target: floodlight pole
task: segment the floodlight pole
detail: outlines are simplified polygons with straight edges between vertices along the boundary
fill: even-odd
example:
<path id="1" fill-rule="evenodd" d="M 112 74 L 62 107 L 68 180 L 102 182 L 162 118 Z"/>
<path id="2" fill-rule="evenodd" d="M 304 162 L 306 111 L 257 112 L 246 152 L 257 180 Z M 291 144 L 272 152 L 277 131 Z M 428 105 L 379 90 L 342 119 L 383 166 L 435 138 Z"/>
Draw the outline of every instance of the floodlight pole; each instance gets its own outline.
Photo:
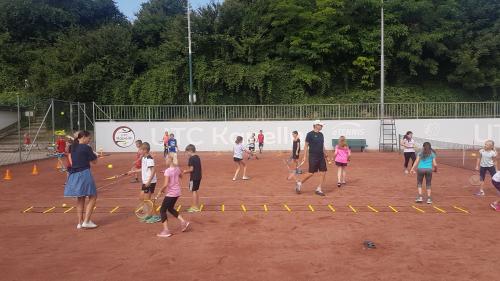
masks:
<path id="1" fill-rule="evenodd" d="M 193 94 L 193 76 L 192 65 L 192 61 L 191 32 L 190 11 L 190 1 L 188 0 L 187 3 L 187 11 L 188 31 L 188 49 L 189 55 L 188 53 L 189 59 L 189 102 L 191 105 L 196 102 L 195 98 Z"/>
<path id="2" fill-rule="evenodd" d="M 384 96 L 384 89 L 385 75 L 384 68 L 385 70 L 384 63 L 385 58 L 384 53 L 384 9 L 383 4 L 384 4 L 383 0 L 381 0 L 381 54 L 380 61 L 381 59 L 380 70 L 381 73 L 380 78 L 380 116 L 381 120 L 383 120 L 385 115 Z"/>

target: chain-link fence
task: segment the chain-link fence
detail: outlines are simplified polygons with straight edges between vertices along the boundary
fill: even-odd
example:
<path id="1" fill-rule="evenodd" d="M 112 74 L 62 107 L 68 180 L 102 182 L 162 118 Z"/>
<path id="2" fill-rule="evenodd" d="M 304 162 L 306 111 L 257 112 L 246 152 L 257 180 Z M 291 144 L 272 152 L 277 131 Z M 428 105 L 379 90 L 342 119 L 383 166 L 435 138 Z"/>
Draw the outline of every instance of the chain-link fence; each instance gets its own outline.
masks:
<path id="1" fill-rule="evenodd" d="M 73 136 L 74 132 L 81 130 L 93 131 L 93 127 L 92 106 L 84 103 L 72 102 L 50 99 L 52 100 L 18 100 L 17 105 L 1 106 L 0 109 L 4 120 L 0 124 L 0 165 L 19 163 L 58 156 L 58 141 L 60 152 L 63 148 L 63 141 L 67 141 L 68 136 Z"/>

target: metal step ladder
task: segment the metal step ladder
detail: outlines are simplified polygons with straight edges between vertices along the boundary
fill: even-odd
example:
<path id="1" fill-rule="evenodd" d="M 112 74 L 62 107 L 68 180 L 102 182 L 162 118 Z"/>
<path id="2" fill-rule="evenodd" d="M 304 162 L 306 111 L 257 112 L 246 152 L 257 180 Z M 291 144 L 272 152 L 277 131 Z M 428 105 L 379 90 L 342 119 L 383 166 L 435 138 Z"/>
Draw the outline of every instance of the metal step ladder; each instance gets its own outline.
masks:
<path id="1" fill-rule="evenodd" d="M 397 151 L 398 143 L 395 120 L 393 119 L 382 119 L 381 122 L 380 127 L 379 150 L 379 151 L 392 152 Z"/>

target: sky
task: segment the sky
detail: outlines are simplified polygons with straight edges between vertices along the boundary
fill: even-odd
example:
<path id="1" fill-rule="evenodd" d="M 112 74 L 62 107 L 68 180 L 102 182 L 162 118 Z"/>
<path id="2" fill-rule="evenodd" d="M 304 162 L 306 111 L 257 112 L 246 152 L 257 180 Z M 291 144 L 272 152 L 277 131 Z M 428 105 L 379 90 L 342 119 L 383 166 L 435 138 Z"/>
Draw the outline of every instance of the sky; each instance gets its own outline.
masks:
<path id="1" fill-rule="evenodd" d="M 147 0 L 115 0 L 119 8 L 122 12 L 124 14 L 131 20 L 135 19 L 135 15 L 134 14 L 138 12 L 140 9 L 142 3 L 147 2 Z M 206 4 L 210 3 L 211 0 L 190 0 L 191 4 L 191 7 L 195 9 Z"/>

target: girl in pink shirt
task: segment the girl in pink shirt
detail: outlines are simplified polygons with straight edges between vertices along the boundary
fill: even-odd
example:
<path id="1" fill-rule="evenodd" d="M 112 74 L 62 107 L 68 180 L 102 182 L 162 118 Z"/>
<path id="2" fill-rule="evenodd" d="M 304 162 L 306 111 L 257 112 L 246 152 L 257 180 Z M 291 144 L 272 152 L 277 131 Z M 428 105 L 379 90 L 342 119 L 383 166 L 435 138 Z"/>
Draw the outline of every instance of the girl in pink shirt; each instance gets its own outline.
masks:
<path id="1" fill-rule="evenodd" d="M 157 198 L 166 191 L 166 195 L 163 201 L 160 209 L 161 221 L 163 224 L 163 230 L 156 236 L 161 237 L 169 237 L 173 234 L 169 231 L 168 224 L 167 215 L 167 211 L 175 217 L 181 221 L 181 228 L 183 233 L 187 230 L 190 223 L 183 219 L 179 214 L 175 208 L 176 201 L 181 195 L 181 189 L 180 180 L 182 176 L 182 172 L 178 166 L 177 154 L 172 153 L 168 155 L 167 160 L 167 166 L 170 166 L 164 171 L 165 180 L 160 192 L 156 197 Z"/>
<path id="2" fill-rule="evenodd" d="M 338 168 L 338 172 L 337 175 L 338 181 L 337 186 L 340 187 L 346 184 L 346 168 L 348 163 L 350 159 L 351 151 L 346 141 L 346 140 L 345 136 L 341 136 L 338 143 L 335 147 L 334 158 L 335 156 L 335 163 Z"/>

